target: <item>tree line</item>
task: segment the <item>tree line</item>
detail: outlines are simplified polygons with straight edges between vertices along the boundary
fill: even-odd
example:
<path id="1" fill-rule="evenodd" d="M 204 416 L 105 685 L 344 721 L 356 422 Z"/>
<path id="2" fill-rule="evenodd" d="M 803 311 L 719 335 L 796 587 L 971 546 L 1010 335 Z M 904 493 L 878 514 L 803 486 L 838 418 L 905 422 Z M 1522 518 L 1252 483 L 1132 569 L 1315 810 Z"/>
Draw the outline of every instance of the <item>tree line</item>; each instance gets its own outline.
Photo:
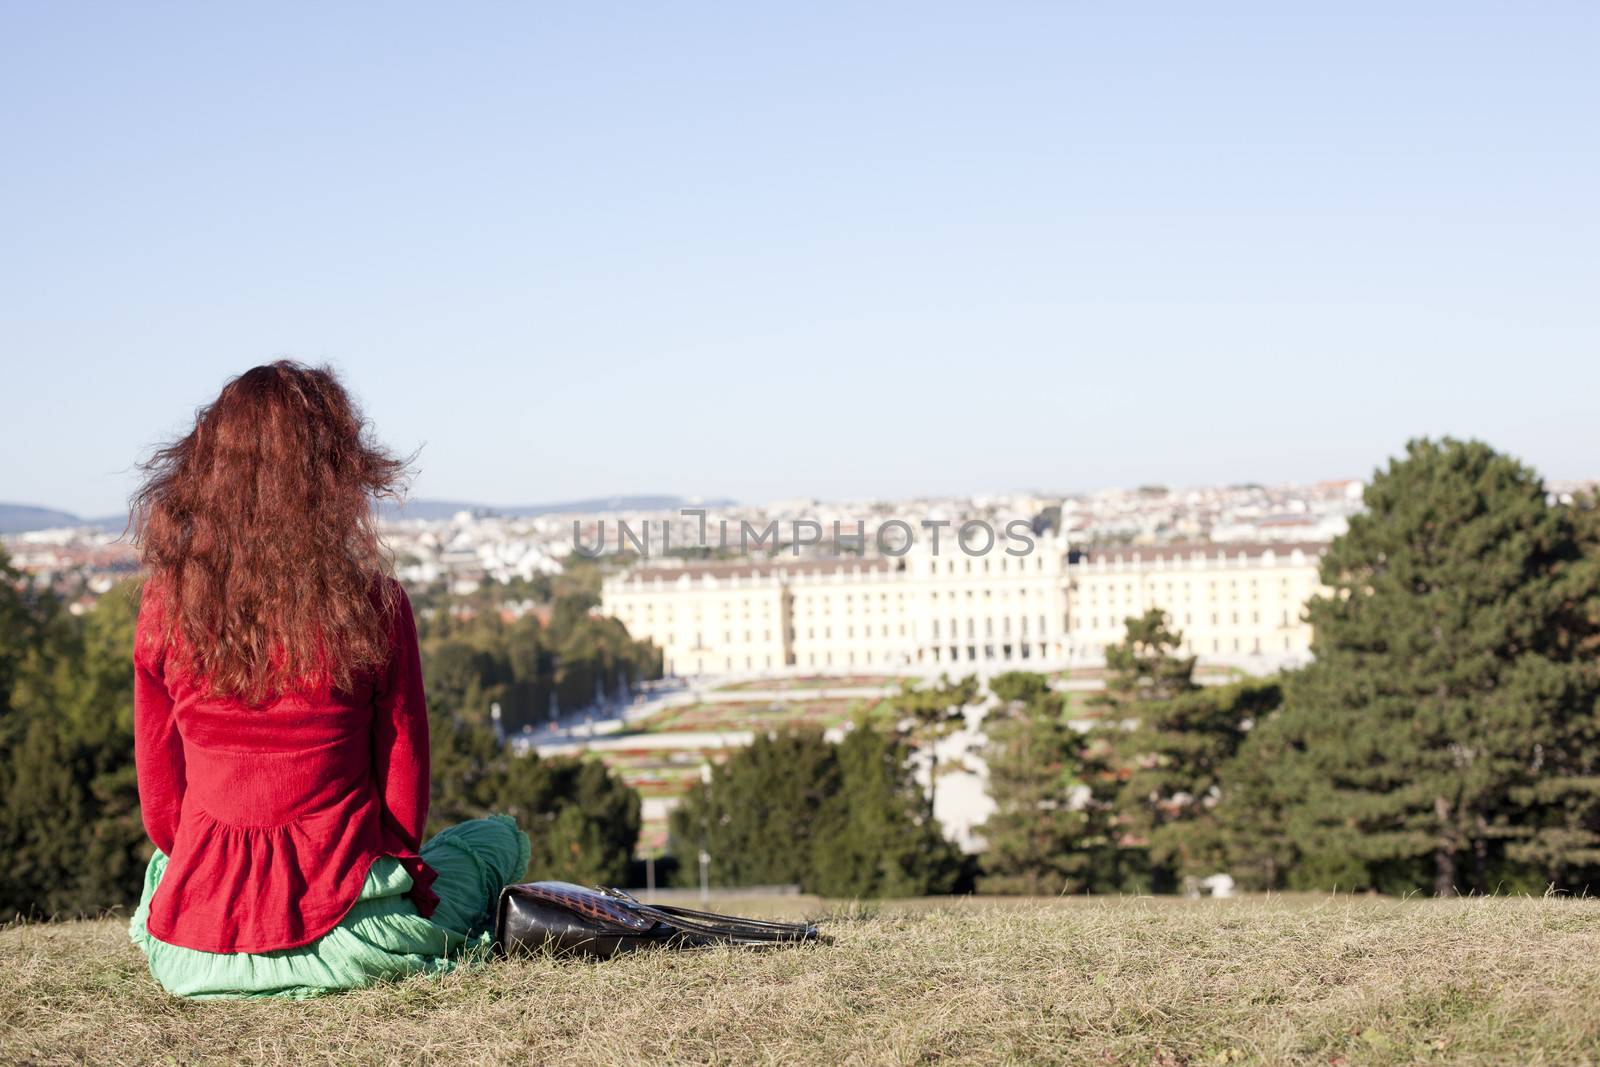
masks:
<path id="1" fill-rule="evenodd" d="M 901 897 L 950 892 L 963 886 L 964 857 L 938 830 L 924 792 L 911 773 L 906 742 L 901 736 L 861 721 L 835 745 L 815 729 L 773 732 L 732 753 L 703 786 L 694 788 L 670 816 L 670 850 L 676 859 L 675 880 L 681 885 L 694 885 L 699 877 L 697 859 L 702 850 L 709 859 L 709 881 L 718 886 L 798 885 L 805 891 L 831 897 Z"/>
<path id="2" fill-rule="evenodd" d="M 661 651 L 648 642 L 632 639 L 621 621 L 598 613 L 598 571 L 574 557 L 574 574 L 516 586 L 486 586 L 464 598 L 436 590 L 422 590 L 414 600 L 430 707 L 443 706 L 454 715 L 489 723 L 489 707 L 500 705 L 502 729 L 511 732 L 546 723 L 553 717 L 617 699 L 644 680 L 662 677 Z M 506 605 L 517 602 L 537 607 L 513 618 Z"/>

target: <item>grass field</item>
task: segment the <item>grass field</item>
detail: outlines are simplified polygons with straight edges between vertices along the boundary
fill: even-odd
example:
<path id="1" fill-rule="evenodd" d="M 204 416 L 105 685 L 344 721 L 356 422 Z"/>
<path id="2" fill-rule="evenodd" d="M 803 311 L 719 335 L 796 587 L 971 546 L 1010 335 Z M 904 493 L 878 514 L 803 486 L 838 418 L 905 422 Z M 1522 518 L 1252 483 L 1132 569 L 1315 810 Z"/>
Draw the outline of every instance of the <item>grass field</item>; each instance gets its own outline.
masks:
<path id="1" fill-rule="evenodd" d="M 828 729 L 851 720 L 862 710 L 877 718 L 889 718 L 893 712 L 886 702 L 860 699 L 801 699 L 759 701 L 713 702 L 672 706 L 630 724 L 630 730 L 641 733 L 757 731 L 767 731 L 806 727 Z"/>
<path id="2" fill-rule="evenodd" d="M 917 681 L 916 676 L 894 675 L 793 676 L 787 675 L 778 675 L 770 677 L 751 679 L 719 686 L 716 691 L 726 692 L 756 690 L 784 691 L 789 690 L 861 688 L 872 687 L 895 688 L 905 681 Z"/>
<path id="3" fill-rule="evenodd" d="M 761 953 L 729 950 L 637 956 L 600 964 L 543 958 L 499 964 L 306 1002 L 187 1003 L 170 999 L 153 983 L 116 921 L 10 927 L 0 932 L 0 1062 L 27 1064 L 98 1062 L 215 1063 L 575 1063 L 881 1064 L 1594 1063 L 1600 1056 L 1600 901 L 1513 899 L 1417 902 L 1363 899 L 1262 898 L 1206 902 L 1101 899 L 1047 901 L 951 900 L 832 910 L 835 944 Z M 722 908 L 769 915 L 830 912 L 813 898 L 717 901 Z"/>

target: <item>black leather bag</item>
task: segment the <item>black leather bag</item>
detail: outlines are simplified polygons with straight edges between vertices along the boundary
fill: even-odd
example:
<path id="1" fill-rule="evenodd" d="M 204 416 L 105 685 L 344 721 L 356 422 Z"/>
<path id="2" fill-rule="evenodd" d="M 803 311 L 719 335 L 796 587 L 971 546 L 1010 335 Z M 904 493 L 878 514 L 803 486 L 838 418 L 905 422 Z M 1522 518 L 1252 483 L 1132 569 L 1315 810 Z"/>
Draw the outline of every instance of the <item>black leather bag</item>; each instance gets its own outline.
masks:
<path id="1" fill-rule="evenodd" d="M 764 946 L 822 940 L 815 924 L 778 922 L 740 918 L 661 905 L 648 905 L 617 889 L 591 889 L 569 883 L 549 881 L 505 886 L 498 901 L 495 923 L 495 951 L 501 955 L 523 955 L 545 952 L 605 958 L 649 947 L 695 948 L 716 945 Z"/>

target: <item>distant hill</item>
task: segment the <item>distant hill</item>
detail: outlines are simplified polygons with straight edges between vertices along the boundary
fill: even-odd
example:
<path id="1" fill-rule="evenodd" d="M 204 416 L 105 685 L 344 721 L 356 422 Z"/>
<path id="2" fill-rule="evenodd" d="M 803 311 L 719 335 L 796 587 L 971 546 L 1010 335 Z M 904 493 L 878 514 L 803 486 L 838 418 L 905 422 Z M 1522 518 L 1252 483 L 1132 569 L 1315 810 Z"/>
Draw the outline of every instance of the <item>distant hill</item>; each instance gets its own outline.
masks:
<path id="1" fill-rule="evenodd" d="M 22 533 L 36 530 L 86 526 L 121 529 L 127 520 L 125 516 L 107 517 L 88 519 L 67 512 L 35 506 L 0 502 L 0 534 Z"/>
<path id="2" fill-rule="evenodd" d="M 401 508 L 385 501 L 380 511 L 384 517 L 429 520 L 447 519 L 462 511 L 517 517 L 525 517 L 569 513 L 596 513 L 673 510 L 691 505 L 714 507 L 729 506 L 735 502 L 727 499 L 714 499 L 695 501 L 672 495 L 626 495 L 532 505 L 496 506 L 470 502 L 421 499 L 407 501 Z"/>

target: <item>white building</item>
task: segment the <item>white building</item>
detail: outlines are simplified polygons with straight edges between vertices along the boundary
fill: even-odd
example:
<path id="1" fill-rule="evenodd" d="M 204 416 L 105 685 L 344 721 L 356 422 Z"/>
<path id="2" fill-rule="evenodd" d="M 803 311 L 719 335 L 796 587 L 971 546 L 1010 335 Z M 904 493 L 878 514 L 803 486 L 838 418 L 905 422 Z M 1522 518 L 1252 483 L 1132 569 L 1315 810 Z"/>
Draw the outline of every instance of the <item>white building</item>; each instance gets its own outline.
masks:
<path id="1" fill-rule="evenodd" d="M 916 547 L 905 555 L 817 561 L 768 559 L 721 563 L 650 562 L 605 580 L 602 609 L 663 649 L 667 672 L 682 675 L 767 671 L 1003 669 L 1102 664 L 1106 646 L 1123 639 L 1125 619 L 1153 607 L 1164 609 L 1200 660 L 1264 670 L 1306 659 L 1312 634 L 1302 615 L 1305 602 L 1320 589 L 1317 570 L 1323 543 L 1273 543 L 1111 548 L 1069 555 L 1059 544 L 1040 541 L 1028 555 L 1011 555 L 998 546 L 980 556 L 951 547 L 940 554 Z"/>
<path id="2" fill-rule="evenodd" d="M 1124 640 L 1126 618 L 1156 607 L 1168 612 L 1171 627 L 1184 635 L 1183 651 L 1205 661 L 1267 669 L 1303 661 L 1310 654 L 1311 628 L 1304 620 L 1304 605 L 1322 589 L 1317 568 L 1326 543 L 1273 543 L 1118 547 L 1093 552 L 1068 566 L 1074 662 L 1103 662 L 1105 646 Z"/>

